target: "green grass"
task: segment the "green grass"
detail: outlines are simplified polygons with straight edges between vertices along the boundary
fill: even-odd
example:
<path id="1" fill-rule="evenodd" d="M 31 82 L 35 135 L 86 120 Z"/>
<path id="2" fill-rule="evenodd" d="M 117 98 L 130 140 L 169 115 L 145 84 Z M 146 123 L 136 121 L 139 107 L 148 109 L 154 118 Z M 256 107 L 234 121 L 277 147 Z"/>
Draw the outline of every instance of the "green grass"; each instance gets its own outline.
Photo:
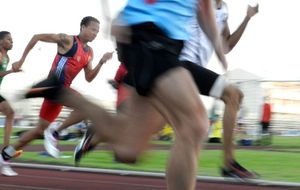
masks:
<path id="1" fill-rule="evenodd" d="M 282 148 L 286 148 L 288 149 L 293 148 L 300 149 L 300 137 L 290 137 L 278 136 L 274 136 L 272 141 L 272 145 L 273 147 Z"/>
<path id="2" fill-rule="evenodd" d="M 239 150 L 236 153 L 239 161 L 248 168 L 255 171 L 261 175 L 261 178 L 267 180 L 279 181 L 300 182 L 300 174 L 299 170 L 300 166 L 300 154 L 283 152 L 263 151 Z M 160 172 L 165 171 L 166 163 L 168 155 L 168 151 L 151 151 L 142 156 L 140 161 L 134 165 L 127 165 L 113 162 L 113 159 L 110 153 L 106 151 L 97 151 L 91 153 L 82 159 L 81 166 L 86 167 L 102 168 L 109 169 L 123 169 L 143 171 Z M 204 150 L 199 161 L 199 175 L 212 176 L 219 176 L 219 169 L 222 164 L 221 154 L 222 156 L 221 150 Z M 21 158 L 21 160 L 26 161 L 44 163 L 69 165 L 73 165 L 73 157 L 56 159 L 47 157 L 39 156 L 38 153 L 26 152 Z M 68 156 L 72 156 L 73 152 L 64 152 L 64 155 Z"/>
<path id="3" fill-rule="evenodd" d="M 275 136 L 274 135 L 271 148 L 275 149 L 272 151 L 237 150 L 236 153 L 237 158 L 244 166 L 259 173 L 263 179 L 268 180 L 295 182 L 300 182 L 300 153 L 300 137 L 287 137 Z M 91 167 L 111 169 L 123 169 L 143 171 L 160 172 L 165 171 L 166 163 L 168 155 L 168 151 L 152 151 L 142 156 L 140 161 L 134 165 L 129 165 L 114 163 L 112 157 L 108 151 L 97 151 L 90 154 L 82 160 L 82 167 Z M 219 176 L 219 169 L 222 164 L 222 152 L 219 150 L 204 150 L 201 154 L 201 159 L 199 162 L 199 175 L 212 176 Z M 24 161 L 65 165 L 73 165 L 73 152 L 64 152 L 64 155 L 71 157 L 69 158 L 54 159 L 49 157 L 44 157 L 35 152 L 25 152 L 19 160 Z M 79 141 L 60 141 L 61 146 L 62 145 L 70 144 L 75 146 Z M 157 144 L 170 145 L 172 142 L 153 141 L 152 144 Z M 34 140 L 31 144 L 43 145 L 43 140 Z M 0 142 L 2 142 L 3 130 L 0 129 Z M 12 139 L 13 144 L 17 139 Z"/>
<path id="4" fill-rule="evenodd" d="M 286 150 L 293 149 L 298 149 L 300 152 L 300 137 L 290 137 L 278 136 L 274 136 L 272 140 L 272 144 L 271 147 L 278 149 L 288 149 Z M 156 144 L 165 145 L 169 145 L 173 142 L 167 141 L 154 141 L 151 143 Z M 78 143 L 78 141 L 60 141 L 60 144 L 65 145 L 63 144 L 69 145 L 67 144 L 74 145 Z M 37 144 L 35 145 L 43 144 L 43 140 L 36 140 L 31 143 L 32 144 Z M 3 131 L 0 127 L 0 143 L 2 143 Z M 18 131 L 23 130 L 25 129 L 14 128 L 13 130 L 13 134 L 17 132 Z M 12 139 L 11 141 L 12 145 L 17 139 Z"/>

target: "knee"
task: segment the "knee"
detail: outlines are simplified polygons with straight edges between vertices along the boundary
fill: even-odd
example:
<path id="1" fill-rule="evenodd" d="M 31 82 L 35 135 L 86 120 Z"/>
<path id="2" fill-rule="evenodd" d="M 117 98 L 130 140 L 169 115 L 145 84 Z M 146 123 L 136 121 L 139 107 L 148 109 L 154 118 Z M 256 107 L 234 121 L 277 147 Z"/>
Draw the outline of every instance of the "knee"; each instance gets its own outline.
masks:
<path id="1" fill-rule="evenodd" d="M 43 136 L 44 132 L 44 130 L 46 130 L 49 126 L 50 123 L 42 121 L 39 121 L 37 127 L 36 126 L 35 131 L 36 135 Z"/>
<path id="2" fill-rule="evenodd" d="M 124 155 L 115 154 L 114 156 L 114 160 L 117 162 L 127 164 L 135 164 L 137 161 L 137 157 L 124 157 Z"/>
<path id="3" fill-rule="evenodd" d="M 244 97 L 244 94 L 239 88 L 235 88 L 237 92 L 236 91 L 238 98 L 240 105 L 241 103 L 242 102 Z"/>
<path id="4" fill-rule="evenodd" d="M 191 132 L 194 136 L 196 141 L 202 141 L 206 139 L 208 135 L 209 121 L 207 116 L 203 116 L 205 117 L 199 117 L 197 123 L 196 122 L 194 128 L 193 126 Z"/>
<path id="5" fill-rule="evenodd" d="M 199 114 L 198 114 L 194 116 L 196 117 L 190 118 L 184 123 L 184 124 L 182 128 L 178 130 L 176 136 L 176 140 L 179 136 L 179 139 L 178 140 L 182 139 L 182 142 L 188 146 L 195 146 L 195 148 L 198 148 L 201 143 L 207 138 L 208 133 L 208 129 L 209 123 L 207 115 L 203 114 L 202 116 Z"/>
<path id="6" fill-rule="evenodd" d="M 15 114 L 14 110 L 10 108 L 8 110 L 7 108 L 6 115 L 7 119 L 13 119 Z"/>
<path id="7" fill-rule="evenodd" d="M 238 109 L 243 99 L 244 95 L 242 91 L 238 88 L 236 86 L 230 85 L 226 87 L 225 88 L 221 98 L 227 106 L 228 105 L 233 106 L 237 108 Z"/>
<path id="8" fill-rule="evenodd" d="M 38 137 L 42 137 L 44 133 L 44 130 L 40 127 L 36 127 L 35 130 L 35 135 Z"/>
<path id="9" fill-rule="evenodd" d="M 128 149 L 125 151 L 119 151 L 121 150 L 115 151 L 114 158 L 116 162 L 118 162 L 128 164 L 133 164 L 137 162 L 138 154 L 135 150 L 134 152 L 133 149 Z"/>

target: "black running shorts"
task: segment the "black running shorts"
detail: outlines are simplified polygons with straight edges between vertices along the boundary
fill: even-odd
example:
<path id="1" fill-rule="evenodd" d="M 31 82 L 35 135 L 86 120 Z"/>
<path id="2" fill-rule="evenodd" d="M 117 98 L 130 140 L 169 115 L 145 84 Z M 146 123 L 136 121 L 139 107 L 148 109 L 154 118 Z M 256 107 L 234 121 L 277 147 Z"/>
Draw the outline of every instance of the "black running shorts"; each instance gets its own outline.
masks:
<path id="1" fill-rule="evenodd" d="M 117 43 L 117 47 L 119 56 L 122 61 L 125 65 L 128 71 L 128 75 L 124 78 L 124 82 L 129 85 L 134 86 L 140 95 L 147 96 L 151 91 L 151 89 L 156 79 L 167 71 L 173 68 L 180 66 L 180 61 L 179 63 L 178 57 L 180 53 L 183 46 L 183 41 L 175 40 L 169 38 L 165 36 L 163 32 L 156 26 L 152 23 L 144 23 L 140 24 L 131 26 L 132 31 L 131 40 L 131 44 L 125 44 Z"/>
<path id="2" fill-rule="evenodd" d="M 200 94 L 208 96 L 210 95 L 210 92 L 217 79 L 220 75 L 199 65 L 196 64 L 188 61 L 181 61 L 183 67 L 190 71 L 190 73 L 191 73 L 195 83 L 198 88 Z"/>

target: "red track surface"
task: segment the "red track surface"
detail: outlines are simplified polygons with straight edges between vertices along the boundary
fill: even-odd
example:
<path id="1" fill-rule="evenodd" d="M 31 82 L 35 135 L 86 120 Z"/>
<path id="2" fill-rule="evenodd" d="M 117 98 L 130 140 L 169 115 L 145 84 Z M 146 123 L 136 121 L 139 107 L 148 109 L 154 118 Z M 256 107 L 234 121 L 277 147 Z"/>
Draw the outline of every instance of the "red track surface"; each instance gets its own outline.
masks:
<path id="1" fill-rule="evenodd" d="M 90 173 L 49 170 L 36 169 L 20 168 L 14 168 L 20 175 L 16 177 L 10 177 L 0 176 L 0 190 L 166 190 L 165 180 L 160 178 L 142 177 L 125 176 Z M 271 187 L 247 185 L 241 185 L 226 183 L 211 183 L 198 181 L 196 190 L 259 190 L 284 190 L 291 189 L 296 190 L 296 188 L 280 187 Z"/>

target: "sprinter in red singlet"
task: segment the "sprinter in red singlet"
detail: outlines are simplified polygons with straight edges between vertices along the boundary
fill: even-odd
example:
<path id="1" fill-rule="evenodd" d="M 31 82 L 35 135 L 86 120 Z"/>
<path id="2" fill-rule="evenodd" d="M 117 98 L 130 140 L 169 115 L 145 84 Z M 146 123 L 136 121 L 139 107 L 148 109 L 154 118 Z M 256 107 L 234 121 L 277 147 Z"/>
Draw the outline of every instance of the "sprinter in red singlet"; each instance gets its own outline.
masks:
<path id="1" fill-rule="evenodd" d="M 92 48 L 88 46 L 88 42 L 92 42 L 96 37 L 99 31 L 100 23 L 96 18 L 89 16 L 83 18 L 80 24 L 80 32 L 78 36 L 67 35 L 65 34 L 40 34 L 34 35 L 26 47 L 20 60 L 12 65 L 13 69 L 16 70 L 20 69 L 24 62 L 28 54 L 38 41 L 56 43 L 57 45 L 57 54 L 52 65 L 49 75 L 54 74 L 65 87 L 69 87 L 73 80 L 82 69 L 84 68 L 85 78 L 89 83 L 95 78 L 103 64 L 112 57 L 112 52 L 104 54 L 104 55 L 99 62 L 96 67 L 92 68 L 93 53 Z M 43 131 L 48 128 L 49 124 L 54 121 L 59 114 L 63 106 L 45 98 L 40 111 L 40 116 L 37 127 L 24 134 L 15 145 L 6 147 L 2 152 L 2 156 L 4 160 L 10 159 L 15 151 L 20 149 L 33 140 L 43 135 Z M 48 152 L 54 157 L 59 157 L 58 152 L 54 151 L 55 152 Z"/>

